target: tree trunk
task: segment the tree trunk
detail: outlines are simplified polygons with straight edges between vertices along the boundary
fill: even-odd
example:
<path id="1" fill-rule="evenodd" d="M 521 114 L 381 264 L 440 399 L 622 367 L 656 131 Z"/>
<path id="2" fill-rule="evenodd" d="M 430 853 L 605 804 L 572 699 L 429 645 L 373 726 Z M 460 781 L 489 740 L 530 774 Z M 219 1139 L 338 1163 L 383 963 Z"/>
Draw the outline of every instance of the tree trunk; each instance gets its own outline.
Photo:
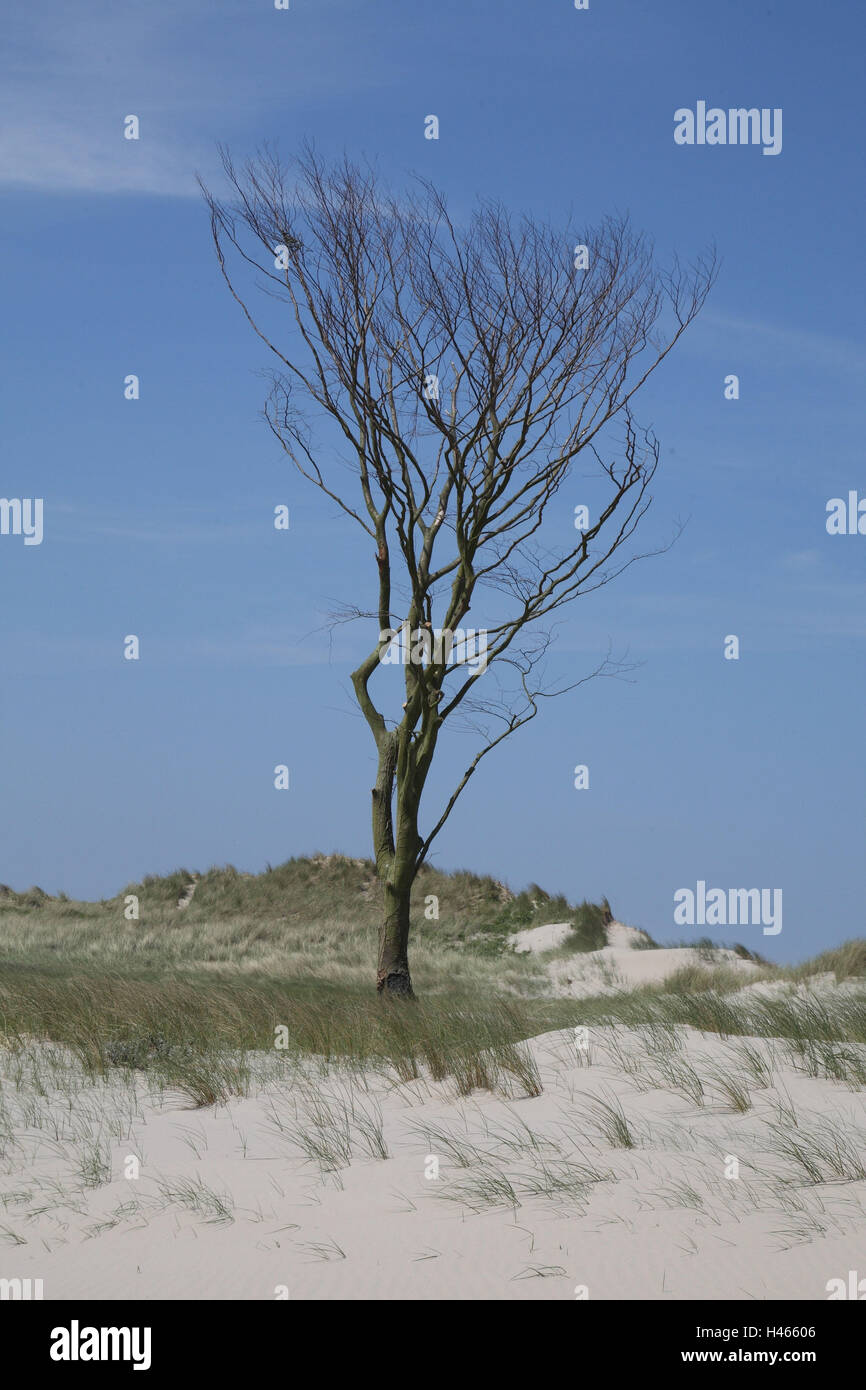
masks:
<path id="1" fill-rule="evenodd" d="M 412 735 L 382 730 L 378 738 L 378 767 L 373 790 L 373 841 L 377 874 L 382 887 L 382 923 L 379 929 L 379 955 L 375 986 L 378 992 L 393 998 L 414 999 L 409 970 L 409 906 L 411 891 L 417 872 L 417 858 L 422 839 L 418 833 L 418 803 L 424 783 L 424 774 L 418 773 Z M 393 809 L 396 789 L 396 825 Z"/>
<path id="2" fill-rule="evenodd" d="M 395 885 L 386 882 L 383 887 L 384 897 L 384 917 L 379 933 L 379 953 L 377 975 L 377 991 L 381 994 L 414 999 L 408 963 L 408 944 L 410 920 L 410 899 L 411 885 Z"/>

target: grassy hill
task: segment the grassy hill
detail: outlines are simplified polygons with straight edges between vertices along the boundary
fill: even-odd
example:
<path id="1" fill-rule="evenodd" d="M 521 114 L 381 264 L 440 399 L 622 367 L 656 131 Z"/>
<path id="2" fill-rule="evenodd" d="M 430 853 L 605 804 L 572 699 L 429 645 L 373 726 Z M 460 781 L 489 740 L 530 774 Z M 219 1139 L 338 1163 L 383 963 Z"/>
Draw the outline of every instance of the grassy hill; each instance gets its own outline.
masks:
<path id="1" fill-rule="evenodd" d="M 335 855 L 291 859 L 258 875 L 243 873 L 228 865 L 199 875 L 182 868 L 164 877 L 150 876 L 97 903 L 49 897 L 37 886 L 22 894 L 0 886 L 0 960 L 55 961 L 194 970 L 229 969 L 367 982 L 373 967 L 381 898 L 372 861 Z M 413 891 L 412 922 L 413 973 L 425 990 L 454 986 L 455 976 L 519 986 L 540 975 L 536 962 L 506 953 L 506 936 L 519 929 L 553 921 L 574 923 L 576 948 L 590 950 L 605 946 L 604 905 L 573 904 L 534 885 L 517 894 L 496 879 L 461 871 L 447 873 L 425 865 Z M 130 897 L 137 899 L 137 920 L 125 916 Z M 182 908 L 177 905 L 194 883 L 194 892 Z"/>
<path id="2" fill-rule="evenodd" d="M 804 1007 L 785 998 L 737 1005 L 731 999 L 743 981 L 713 967 L 709 947 L 706 967 L 689 966 L 661 984 L 607 997 L 551 998 L 545 965 L 537 956 L 509 951 L 506 937 L 518 929 L 567 920 L 575 929 L 568 949 L 591 951 L 606 945 L 607 903 L 575 905 L 534 885 L 519 894 L 493 878 L 426 867 L 418 877 L 413 900 L 412 967 L 420 1002 L 411 1006 L 382 1003 L 373 992 L 380 895 L 371 861 L 335 855 L 293 859 L 255 876 L 224 866 L 197 876 L 185 870 L 127 885 L 117 896 L 96 903 L 0 888 L 0 1045 L 22 1053 L 38 1038 L 69 1048 L 92 1076 L 106 1075 L 118 1067 L 147 1071 L 159 1085 L 181 1090 L 202 1105 L 248 1091 L 254 1080 L 291 1056 L 316 1056 L 326 1065 L 389 1067 L 401 1081 L 427 1071 L 454 1077 L 465 1092 L 482 1085 L 532 1094 L 537 1083 L 522 1040 L 552 1029 L 599 1021 L 666 1028 L 681 1023 L 727 1035 L 814 1036 L 825 1042 L 866 1042 L 866 1010 L 862 998 Z M 790 971 L 768 966 L 761 977 L 795 986 L 815 971 L 835 972 L 837 979 L 866 975 L 866 942 L 855 941 Z"/>

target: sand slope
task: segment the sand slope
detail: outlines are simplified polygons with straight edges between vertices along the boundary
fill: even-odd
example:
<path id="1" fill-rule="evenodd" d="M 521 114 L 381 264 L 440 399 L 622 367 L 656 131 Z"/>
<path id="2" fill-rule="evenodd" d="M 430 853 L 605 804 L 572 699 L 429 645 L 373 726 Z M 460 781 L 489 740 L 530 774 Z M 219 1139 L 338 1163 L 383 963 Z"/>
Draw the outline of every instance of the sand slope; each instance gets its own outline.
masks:
<path id="1" fill-rule="evenodd" d="M 43 1278 L 45 1298 L 273 1299 L 284 1285 L 292 1298 L 573 1299 L 584 1286 L 594 1299 L 822 1299 L 827 1280 L 865 1266 L 866 1180 L 812 1183 L 773 1147 L 795 1113 L 801 1131 L 847 1134 L 856 1152 L 866 1154 L 866 1128 L 861 1095 L 790 1069 L 774 1044 L 753 1043 L 771 1068 L 771 1085 L 750 1087 L 751 1109 L 734 1114 L 713 1076 L 743 1074 L 741 1040 L 729 1043 L 682 1029 L 673 1037 L 611 1027 L 591 1029 L 582 1050 L 571 1031 L 546 1034 L 530 1043 L 545 1085 L 541 1097 L 507 1102 L 480 1092 L 458 1100 L 445 1084 L 397 1084 L 379 1075 L 364 1088 L 336 1075 L 311 1077 L 307 1100 L 301 1100 L 296 1077 L 218 1110 L 183 1111 L 170 1096 L 160 1101 L 119 1081 L 46 1097 L 5 1087 L 7 1139 L 0 1175 L 0 1278 Z M 325 1176 L 300 1154 L 287 1129 L 317 1105 L 338 1114 L 351 1109 L 352 1159 Z M 615 1147 L 592 1106 L 595 1099 L 621 1105 L 636 1147 Z M 88 1146 L 102 1136 L 111 1152 L 109 1181 L 86 1187 Z M 364 1120 L 380 1112 L 389 1157 L 372 1158 L 359 1137 Z M 692 1065 L 706 1088 L 702 1105 L 673 1085 Z M 201 1180 L 218 1198 L 192 1209 L 190 1194 Z M 131 1153 L 143 1158 L 138 1179 L 123 1177 Z M 729 1177 L 732 1156 L 739 1160 L 739 1177 Z"/>
<path id="2" fill-rule="evenodd" d="M 614 920 L 607 928 L 608 946 L 595 951 L 575 954 L 546 962 L 554 993 L 561 996 L 584 997 L 660 983 L 688 965 L 707 965 L 706 961 L 698 950 L 690 948 L 668 948 L 640 949 L 648 940 L 646 933 Z M 508 938 L 509 945 L 518 953 L 529 952 L 543 956 L 566 943 L 573 930 L 568 922 L 546 925 L 517 932 Z M 742 973 L 746 979 L 760 969 L 755 963 L 740 958 L 732 949 L 720 948 L 714 952 L 714 963 Z"/>

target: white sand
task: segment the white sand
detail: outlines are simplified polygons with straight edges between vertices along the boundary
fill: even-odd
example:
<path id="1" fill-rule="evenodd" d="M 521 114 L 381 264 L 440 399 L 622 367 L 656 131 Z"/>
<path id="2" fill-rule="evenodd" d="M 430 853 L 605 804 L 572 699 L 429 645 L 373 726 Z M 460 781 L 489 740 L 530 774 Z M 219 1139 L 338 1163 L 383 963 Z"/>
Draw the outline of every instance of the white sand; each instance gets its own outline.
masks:
<path id="1" fill-rule="evenodd" d="M 123 1082 L 85 1087 L 71 1099 L 3 1087 L 8 1121 L 15 1135 L 0 1164 L 0 1278 L 42 1278 L 45 1298 L 273 1299 L 282 1284 L 294 1299 L 441 1299 L 572 1300 L 579 1285 L 594 1299 L 825 1299 L 827 1281 L 856 1269 L 866 1276 L 866 1181 L 808 1184 L 796 1165 L 770 1151 L 779 1118 L 792 1103 L 802 1132 L 834 1124 L 849 1132 L 856 1150 L 866 1152 L 862 1094 L 791 1069 L 778 1044 L 754 1043 L 776 1062 L 770 1088 L 752 1088 L 753 1109 L 734 1114 L 711 1077 L 742 1073 L 739 1045 L 680 1029 L 681 1051 L 638 1031 L 590 1028 L 588 1053 L 578 1051 L 571 1030 L 539 1036 L 530 1043 L 545 1085 L 541 1097 L 506 1102 L 482 1091 L 458 1100 L 446 1085 L 371 1078 L 368 1093 L 333 1075 L 317 1080 L 321 1100 L 332 1106 L 353 1094 L 357 1116 L 380 1105 L 390 1157 L 375 1160 L 359 1148 L 338 1174 L 325 1180 L 292 1146 L 272 1118 L 291 1119 L 294 1091 L 290 1077 L 226 1108 L 192 1111 L 144 1095 L 132 1106 Z M 634 1149 L 613 1148 L 587 1109 L 593 1097 L 620 1101 L 638 1144 Z M 520 1203 L 473 1212 L 471 1194 L 452 1202 L 462 1184 L 478 1184 L 485 1172 L 507 1176 Z M 199 1179 L 228 1198 L 232 1212 L 222 1223 L 182 1205 L 180 1184 Z M 113 1127 L 110 1181 L 95 1187 L 82 1186 L 81 1171 L 93 1139 Z M 704 1106 L 670 1089 L 662 1069 L 693 1063 L 707 1088 Z M 592 1164 L 601 1180 L 556 1197 L 531 1190 Z M 423 1134 L 431 1125 L 474 1147 L 461 1168 L 444 1139 Z M 138 1179 L 123 1177 L 128 1154 L 144 1157 Z M 439 1178 L 425 1177 L 431 1155 L 439 1159 Z M 732 1155 L 740 1160 L 739 1178 L 725 1177 Z M 641 963 L 659 952 L 633 953 Z"/>
<path id="2" fill-rule="evenodd" d="M 755 963 L 741 959 L 732 949 L 720 948 L 714 952 L 712 962 L 708 962 L 696 948 L 640 949 L 641 943 L 648 941 L 647 934 L 614 920 L 607 928 L 608 945 L 596 951 L 570 954 L 566 959 L 552 959 L 546 963 L 553 994 L 579 998 L 599 994 L 611 994 L 645 985 L 660 983 L 688 965 L 721 966 L 740 972 L 746 977 L 760 970 Z M 556 923 L 523 930 L 508 937 L 509 945 L 519 953 L 530 952 L 542 956 L 566 943 L 572 931 L 571 923 Z"/>
<path id="3" fill-rule="evenodd" d="M 557 948 L 563 944 L 574 931 L 570 922 L 548 924 L 523 930 L 509 936 L 508 943 L 518 954 L 527 953 L 539 954 Z"/>

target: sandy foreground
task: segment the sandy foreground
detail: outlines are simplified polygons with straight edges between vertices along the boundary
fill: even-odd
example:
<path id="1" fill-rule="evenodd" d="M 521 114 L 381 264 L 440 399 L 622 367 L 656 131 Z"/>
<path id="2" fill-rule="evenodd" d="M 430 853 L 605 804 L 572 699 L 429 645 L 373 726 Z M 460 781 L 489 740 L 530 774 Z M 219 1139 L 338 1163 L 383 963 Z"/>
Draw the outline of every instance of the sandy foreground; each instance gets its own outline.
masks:
<path id="1" fill-rule="evenodd" d="M 312 1063 L 263 1082 L 257 1094 L 216 1109 L 184 1110 L 182 1098 L 154 1093 L 141 1073 L 120 1073 L 108 1083 L 90 1085 L 69 1058 L 66 1082 L 46 1086 L 37 1043 L 29 1057 L 4 1057 L 0 1137 L 0 1278 L 42 1279 L 44 1299 L 614 1299 L 827 1299 L 827 1281 L 866 1275 L 866 1182 L 856 1173 L 859 1158 L 866 1162 L 866 1121 L 861 1092 L 793 1069 L 777 1041 L 718 1038 L 693 1031 L 596 1027 L 544 1034 L 529 1043 L 544 1085 L 539 1097 L 505 1100 L 480 1091 L 459 1099 L 449 1082 L 399 1082 L 385 1074 L 324 1074 Z M 831 1166 L 810 1176 L 786 1144 L 792 1135 L 842 1156 L 842 1176 Z M 734 1077 L 746 1090 L 741 1113 L 721 1082 Z M 330 1156 L 316 1161 L 302 1147 L 324 1137 Z M 744 1044 L 766 1064 L 756 1075 L 745 1064 Z M 632 952 L 639 966 L 661 952 Z"/>

